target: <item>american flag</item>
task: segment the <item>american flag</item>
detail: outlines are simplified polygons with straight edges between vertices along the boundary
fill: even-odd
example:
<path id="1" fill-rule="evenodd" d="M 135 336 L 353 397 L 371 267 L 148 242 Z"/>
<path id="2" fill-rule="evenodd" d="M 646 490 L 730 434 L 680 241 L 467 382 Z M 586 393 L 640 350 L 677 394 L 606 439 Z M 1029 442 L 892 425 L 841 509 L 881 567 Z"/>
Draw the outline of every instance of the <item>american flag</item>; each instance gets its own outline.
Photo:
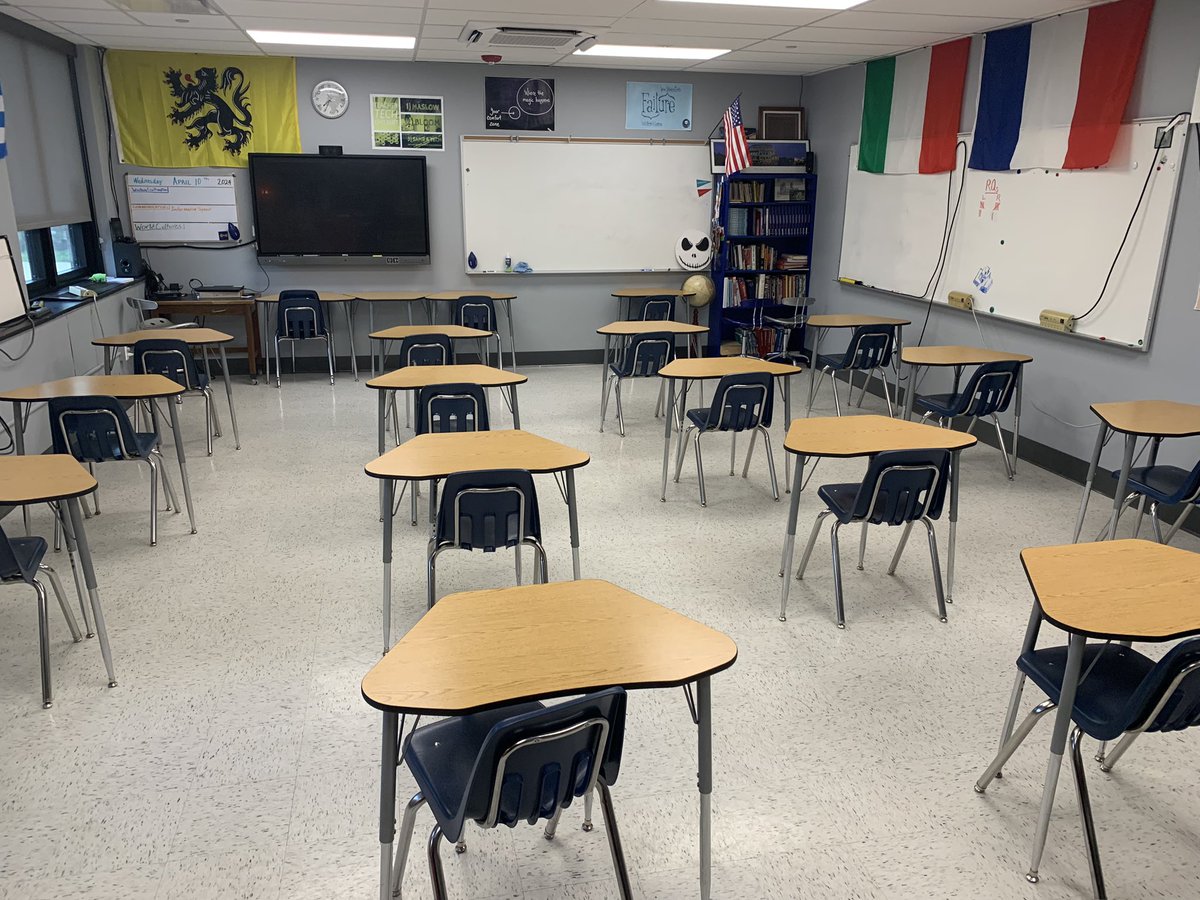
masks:
<path id="1" fill-rule="evenodd" d="M 749 166 L 750 162 L 748 145 L 745 134 L 740 106 L 740 97 L 737 97 L 726 111 L 723 120 L 726 147 L 725 168 L 726 175 L 732 175 Z"/>

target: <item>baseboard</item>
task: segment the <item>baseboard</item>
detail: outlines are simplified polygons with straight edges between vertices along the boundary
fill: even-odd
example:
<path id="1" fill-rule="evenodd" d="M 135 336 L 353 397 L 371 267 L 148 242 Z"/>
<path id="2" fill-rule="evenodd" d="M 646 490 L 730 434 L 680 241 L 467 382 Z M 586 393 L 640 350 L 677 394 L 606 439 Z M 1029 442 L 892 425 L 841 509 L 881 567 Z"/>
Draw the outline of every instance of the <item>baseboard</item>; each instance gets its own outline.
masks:
<path id="1" fill-rule="evenodd" d="M 603 350 L 590 350 L 546 351 L 518 351 L 516 356 L 518 368 L 525 366 L 581 365 L 589 364 L 601 365 Z M 296 358 L 296 372 L 308 374 L 328 372 L 326 358 L 318 356 L 304 356 Z M 246 358 L 230 358 L 230 374 L 247 376 L 249 369 Z M 335 356 L 335 367 L 337 375 L 351 373 L 350 356 Z M 371 372 L 371 358 L 360 354 L 357 358 L 360 377 Z M 457 361 L 466 364 L 480 363 L 480 359 L 476 354 L 460 352 L 456 354 Z M 283 376 L 292 371 L 292 364 L 289 356 L 283 356 Z M 506 349 L 504 356 L 505 366 L 510 365 L 510 357 Z M 274 370 L 274 359 L 270 362 Z"/>

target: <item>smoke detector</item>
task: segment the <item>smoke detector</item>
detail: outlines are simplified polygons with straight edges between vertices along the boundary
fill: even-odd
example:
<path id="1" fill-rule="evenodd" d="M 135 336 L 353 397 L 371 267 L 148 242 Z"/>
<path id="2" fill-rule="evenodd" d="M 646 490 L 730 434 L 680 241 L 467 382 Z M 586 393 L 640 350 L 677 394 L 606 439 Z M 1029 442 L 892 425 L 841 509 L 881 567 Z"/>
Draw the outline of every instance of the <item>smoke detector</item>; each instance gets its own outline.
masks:
<path id="1" fill-rule="evenodd" d="M 468 23 L 459 35 L 459 41 L 482 47 L 513 47 L 543 49 L 574 49 L 584 42 L 594 42 L 595 34 L 576 29 L 554 29 L 530 27 L 500 26 Z"/>

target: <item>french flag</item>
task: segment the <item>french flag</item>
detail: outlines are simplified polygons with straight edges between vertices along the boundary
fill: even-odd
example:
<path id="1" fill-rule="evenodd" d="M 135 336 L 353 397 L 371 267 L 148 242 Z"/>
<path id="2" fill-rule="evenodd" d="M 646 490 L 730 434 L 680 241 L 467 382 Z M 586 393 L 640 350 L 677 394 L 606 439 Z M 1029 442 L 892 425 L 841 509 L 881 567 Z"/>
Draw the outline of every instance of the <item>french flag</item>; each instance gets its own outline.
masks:
<path id="1" fill-rule="evenodd" d="M 971 168 L 998 171 L 1032 168 L 1079 169 L 1103 166 L 1108 163 L 1133 85 L 1155 0 L 1120 0 L 1109 4 L 987 34 L 973 146 L 969 164 Z"/>

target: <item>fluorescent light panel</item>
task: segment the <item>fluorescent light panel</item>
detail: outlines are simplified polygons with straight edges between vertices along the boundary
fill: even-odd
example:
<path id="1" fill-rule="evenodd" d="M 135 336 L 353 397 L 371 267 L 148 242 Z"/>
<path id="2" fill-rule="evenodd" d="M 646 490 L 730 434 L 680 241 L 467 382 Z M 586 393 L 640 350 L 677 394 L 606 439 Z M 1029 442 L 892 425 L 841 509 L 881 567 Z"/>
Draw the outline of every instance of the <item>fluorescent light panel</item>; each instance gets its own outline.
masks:
<path id="1" fill-rule="evenodd" d="M 753 6 L 782 8 L 842 10 L 851 8 L 866 2 L 866 0 L 667 0 L 671 2 L 706 3 L 711 4 L 739 6 Z"/>
<path id="2" fill-rule="evenodd" d="M 246 33 L 258 44 L 280 44 L 298 46 L 312 46 L 379 49 L 412 50 L 415 46 L 415 37 L 407 36 L 369 35 L 289 31 L 250 30 Z"/>
<path id="3" fill-rule="evenodd" d="M 576 50 L 574 55 L 594 57 L 615 57 L 682 60 L 709 60 L 730 52 L 728 49 L 712 49 L 681 47 L 647 46 L 603 44 L 595 44 L 585 50 Z"/>

